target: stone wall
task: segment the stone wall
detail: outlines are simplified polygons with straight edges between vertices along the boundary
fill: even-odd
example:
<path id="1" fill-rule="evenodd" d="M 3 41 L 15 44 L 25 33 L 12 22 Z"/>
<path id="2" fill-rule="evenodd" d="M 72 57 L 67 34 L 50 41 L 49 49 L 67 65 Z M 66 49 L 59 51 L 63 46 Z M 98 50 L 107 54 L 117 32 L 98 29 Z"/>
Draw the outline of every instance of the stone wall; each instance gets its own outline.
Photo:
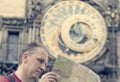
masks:
<path id="1" fill-rule="evenodd" d="M 120 70 L 120 32 L 117 32 L 117 49 L 118 61 L 118 69 Z M 120 72 L 119 70 L 118 73 L 119 78 L 118 82 L 120 81 Z"/>
<path id="2" fill-rule="evenodd" d="M 42 17 L 45 13 L 49 8 L 50 7 L 51 7 L 56 3 L 61 0 L 30 0 L 32 1 L 35 3 L 31 6 L 35 7 L 36 3 L 40 2 L 42 7 L 42 10 L 40 10 L 40 13 L 37 13 L 35 12 L 36 10 L 34 12 L 27 14 L 34 17 L 32 18 L 28 18 L 27 20 L 23 20 L 21 21 L 23 22 L 19 22 L 22 20 L 20 20 L 16 18 L 10 19 L 6 19 L 2 18 L 2 20 L 3 24 L 4 22 L 3 27 L 5 27 L 6 28 L 1 28 L 0 26 L 0 60 L 5 59 L 6 57 L 6 55 L 7 51 L 6 53 L 7 39 L 7 34 L 8 30 L 16 31 L 16 29 L 18 30 L 19 28 L 20 36 L 19 45 L 20 45 L 19 47 L 21 50 L 22 46 L 22 45 L 27 44 L 25 43 L 33 41 L 35 40 L 40 41 L 40 26 L 42 18 Z M 100 57 L 94 60 L 88 61 L 90 62 L 85 62 L 86 67 L 87 66 L 98 73 L 103 80 L 104 78 L 103 82 L 116 82 L 116 80 L 111 78 L 109 81 L 108 78 L 105 78 L 112 75 L 109 73 L 113 73 L 115 72 L 111 70 L 115 70 L 116 72 L 116 66 L 114 67 L 115 66 L 110 66 L 110 70 L 109 68 L 109 64 L 111 60 L 114 61 L 114 60 L 118 60 L 118 65 L 117 69 L 120 70 L 120 43 L 119 45 L 120 41 L 120 34 L 119 29 L 116 36 L 117 40 L 117 54 L 118 58 L 112 58 L 111 53 L 110 55 L 110 51 L 108 47 L 107 48 L 102 54 Z M 10 64 L 2 62 L 1 64 L 0 62 L 0 74 L 5 74 L 3 73 L 8 74 L 9 72 L 7 71 L 15 70 L 17 66 L 16 63 L 14 66 L 14 62 L 13 65 L 11 62 Z M 54 60 L 50 58 L 49 57 L 49 62 L 47 66 L 47 70 L 45 72 L 51 71 L 52 69 L 53 63 L 54 65 Z M 118 70 L 117 76 L 119 77 L 118 82 L 120 81 L 120 74 Z M 108 44 L 105 45 L 109 46 L 110 41 L 108 39 Z M 12 67 L 9 68 L 9 64 L 10 65 L 12 64 Z M 37 18 L 39 20 L 36 20 L 36 17 L 39 17 Z M 87 0 L 85 1 L 89 1 L 91 0 Z M 108 34 L 108 36 L 112 36 L 110 35 Z M 40 15 L 41 17 L 41 18 L 39 18 Z M 4 35 L 4 37 L 1 36 Z M 22 26 L 24 27 L 19 27 Z M 7 68 L 9 69 L 4 69 Z M 29 1 L 31 1 L 29 0 L 27 0 Z M 84 1 L 86 0 L 82 0 Z M 2 45 L 1 43 L 2 41 Z M 107 67 L 108 65 L 108 69 Z M 117 78 L 116 76 L 115 78 Z M 16 28 L 13 28 L 14 27 Z M 14 67 L 15 65 L 15 68 Z"/>
<path id="3" fill-rule="evenodd" d="M 0 29 L 0 43 L 1 45 L 2 37 L 2 31 Z"/>

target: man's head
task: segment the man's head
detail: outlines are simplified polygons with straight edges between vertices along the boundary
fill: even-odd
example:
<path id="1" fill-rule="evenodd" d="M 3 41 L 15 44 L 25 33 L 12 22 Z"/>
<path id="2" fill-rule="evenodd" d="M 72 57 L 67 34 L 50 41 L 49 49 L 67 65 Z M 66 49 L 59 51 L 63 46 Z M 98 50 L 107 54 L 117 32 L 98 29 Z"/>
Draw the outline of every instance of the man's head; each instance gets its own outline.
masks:
<path id="1" fill-rule="evenodd" d="M 24 73 L 25 71 L 27 76 L 28 74 L 30 78 L 37 78 L 42 72 L 42 71 L 46 69 L 46 64 L 48 60 L 48 53 L 46 48 L 42 45 L 36 42 L 31 42 L 33 43 L 30 43 L 23 48 L 21 53 L 19 57 L 19 66 L 23 66 L 22 67 L 24 71 Z"/>

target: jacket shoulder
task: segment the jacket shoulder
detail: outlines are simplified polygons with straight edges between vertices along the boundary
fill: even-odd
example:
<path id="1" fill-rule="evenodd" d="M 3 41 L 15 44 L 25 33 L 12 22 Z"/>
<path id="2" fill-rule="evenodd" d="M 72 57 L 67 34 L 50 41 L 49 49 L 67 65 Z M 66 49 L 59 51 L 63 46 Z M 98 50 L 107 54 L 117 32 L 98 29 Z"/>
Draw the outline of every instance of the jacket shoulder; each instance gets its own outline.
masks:
<path id="1" fill-rule="evenodd" d="M 6 77 L 8 76 L 0 76 L 0 82 L 10 82 L 8 78 Z"/>

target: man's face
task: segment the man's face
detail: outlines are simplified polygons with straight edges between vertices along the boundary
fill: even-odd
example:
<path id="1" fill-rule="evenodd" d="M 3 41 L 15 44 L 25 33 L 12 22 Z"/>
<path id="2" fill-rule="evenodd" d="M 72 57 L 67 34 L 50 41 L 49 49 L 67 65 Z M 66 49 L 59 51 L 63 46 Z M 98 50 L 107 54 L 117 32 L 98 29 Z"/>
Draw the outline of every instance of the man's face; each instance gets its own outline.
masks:
<path id="1" fill-rule="evenodd" d="M 48 55 L 46 51 L 42 48 L 36 48 L 35 52 L 33 53 L 35 54 L 29 54 L 28 58 L 28 62 L 27 62 L 26 67 L 28 70 L 27 69 L 28 72 L 28 76 L 29 74 L 30 78 L 35 78 L 39 77 L 39 76 L 46 68 L 46 64 L 48 60 Z"/>

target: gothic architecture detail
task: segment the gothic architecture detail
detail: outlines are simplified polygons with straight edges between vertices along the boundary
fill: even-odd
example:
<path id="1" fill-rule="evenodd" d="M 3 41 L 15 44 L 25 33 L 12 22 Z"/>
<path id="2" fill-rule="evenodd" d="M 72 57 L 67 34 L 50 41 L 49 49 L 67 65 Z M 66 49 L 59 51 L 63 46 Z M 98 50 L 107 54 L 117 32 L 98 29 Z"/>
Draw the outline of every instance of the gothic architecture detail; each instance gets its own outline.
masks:
<path id="1" fill-rule="evenodd" d="M 19 55 L 22 48 L 26 43 L 34 41 L 38 41 L 44 44 L 45 43 L 46 45 L 46 39 L 50 45 L 51 46 L 47 45 L 47 46 L 50 50 L 52 54 L 60 49 L 61 49 L 60 54 L 62 53 L 66 53 L 65 55 L 74 59 L 77 58 L 77 63 L 80 63 L 90 68 L 94 71 L 100 76 L 101 80 L 101 82 L 119 82 L 120 80 L 120 73 L 119 75 L 120 69 L 120 36 L 120 0 L 25 0 L 26 7 L 23 7 L 25 11 L 24 15 L 26 16 L 22 17 L 7 17 L 0 14 L 0 75 L 6 75 L 11 72 L 15 70 L 16 70 L 17 66 L 18 60 L 17 56 Z M 98 46 L 102 46 L 100 50 L 97 50 L 92 54 L 88 56 L 84 56 L 86 58 L 79 60 L 83 55 L 84 51 L 88 53 L 94 49 L 96 48 L 96 44 L 94 44 L 94 42 L 98 42 L 99 43 L 100 41 L 104 43 Z M 55 60 L 53 55 L 53 58 L 49 57 L 49 62 L 47 66 L 48 67 L 46 71 L 51 71 Z M 84 44 L 82 48 L 80 48 L 80 49 L 84 50 L 79 52 L 81 54 L 78 54 L 79 49 L 79 47 L 81 47 L 80 43 L 83 44 L 89 40 L 91 40 L 91 37 L 93 37 L 91 43 L 87 46 L 86 48 Z M 80 18 L 76 16 L 71 17 L 73 13 L 83 13 L 84 15 L 88 15 L 89 13 L 89 16 L 84 16 L 84 18 Z M 67 3 L 64 2 L 70 2 L 71 5 L 75 2 L 73 1 L 83 2 L 89 5 L 79 5 L 79 4 L 72 6 Z M 65 5 L 70 5 L 61 9 L 59 7 L 63 8 L 62 7 L 61 5 L 55 6 L 56 5 L 60 3 L 58 2 L 62 2 Z M 101 27 L 96 28 L 96 30 L 89 29 L 88 27 L 93 28 L 97 27 L 96 23 L 97 24 Z M 91 14 L 91 12 L 97 12 L 97 14 L 93 13 L 94 15 L 93 17 Z M 59 8 L 55 12 L 54 8 Z M 45 38 L 50 36 L 51 34 L 52 38 Z M 90 44 L 94 46 L 88 48 Z M 55 17 L 52 19 L 47 19 L 51 17 Z M 102 20 L 106 21 L 104 22 L 99 23 Z M 104 24 L 106 25 L 106 29 L 105 31 Z M 64 8 L 67 8 L 67 13 L 66 11 Z M 62 22 L 59 20 L 63 18 Z M 56 43 L 58 47 L 60 48 L 56 48 Z M 56 25 L 59 28 L 55 28 Z M 62 28 L 66 26 L 66 29 Z M 61 35 L 57 36 L 57 35 L 61 33 Z M 61 13 L 56 13 L 58 12 L 63 12 Z M 11 48 L 12 50 L 14 52 L 11 52 Z M 95 9 L 90 9 L 90 8 L 94 8 Z M 65 21 L 66 20 L 65 24 L 63 21 Z M 94 17 L 96 17 L 96 21 L 95 19 Z M 97 18 L 98 16 L 99 18 L 98 20 Z M 87 6 L 90 5 L 91 7 Z M 77 11 L 82 10 L 79 12 Z M 100 18 L 103 17 L 104 19 Z M 50 25 L 51 23 L 51 26 L 47 26 Z M 101 40 L 99 38 L 100 36 Z M 92 20 L 91 22 L 89 21 Z M 54 30 L 57 29 L 56 31 Z M 86 32 L 86 37 L 85 35 Z M 68 36 L 63 36 L 66 35 Z"/>

